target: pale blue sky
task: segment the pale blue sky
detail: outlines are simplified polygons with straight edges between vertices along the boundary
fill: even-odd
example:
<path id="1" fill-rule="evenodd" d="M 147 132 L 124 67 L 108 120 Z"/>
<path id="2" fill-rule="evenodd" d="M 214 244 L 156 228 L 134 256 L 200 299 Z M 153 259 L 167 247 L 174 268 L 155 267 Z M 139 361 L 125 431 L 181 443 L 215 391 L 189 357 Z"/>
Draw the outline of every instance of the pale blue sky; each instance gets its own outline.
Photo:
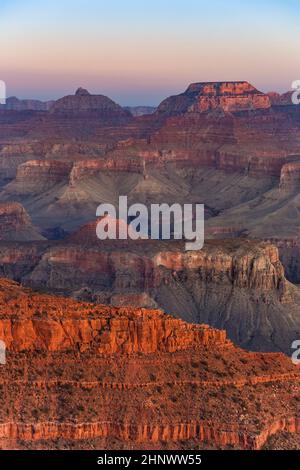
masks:
<path id="1" fill-rule="evenodd" d="M 77 86 L 84 86 L 95 92 L 107 94 L 122 104 L 157 104 L 167 95 L 184 90 L 190 82 L 210 80 L 248 80 L 263 90 L 287 90 L 293 80 L 300 79 L 299 60 L 299 47 L 300 39 L 299 24 L 300 2 L 296 0 L 212 0 L 208 1 L 194 0 L 72 0 L 0 0 L 0 47 L 1 67 L 0 78 L 6 81 L 9 96 L 13 94 L 23 97 L 55 98 L 66 93 L 72 93 Z"/>

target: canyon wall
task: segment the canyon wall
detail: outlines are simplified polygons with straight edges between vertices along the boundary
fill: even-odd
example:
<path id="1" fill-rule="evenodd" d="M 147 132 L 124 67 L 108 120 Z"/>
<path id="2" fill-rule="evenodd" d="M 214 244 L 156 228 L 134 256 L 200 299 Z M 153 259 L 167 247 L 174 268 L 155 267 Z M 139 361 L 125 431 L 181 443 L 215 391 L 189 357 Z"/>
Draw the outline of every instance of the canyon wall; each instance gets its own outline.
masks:
<path id="1" fill-rule="evenodd" d="M 89 448 L 91 442 L 97 447 L 113 449 L 118 448 L 181 448 L 185 445 L 203 448 L 219 448 L 260 449 L 270 436 L 284 430 L 291 433 L 299 433 L 299 408 L 298 401 L 300 372 L 288 358 L 281 354 L 250 353 L 237 348 L 227 339 L 224 331 L 215 330 L 203 325 L 191 325 L 155 310 L 110 307 L 79 302 L 64 298 L 38 294 L 2 278 L 0 284 L 0 339 L 6 343 L 6 364 L 0 367 L 0 395 L 7 405 L 0 410 L 0 448 L 31 448 Z"/>
<path id="2" fill-rule="evenodd" d="M 244 240 L 207 241 L 203 250 L 196 252 L 184 252 L 181 245 L 176 243 L 156 244 L 146 240 L 120 242 L 95 240 L 95 222 L 85 227 L 66 241 L 56 242 L 47 241 L 39 244 L 11 245 L 3 243 L 0 247 L 1 274 L 18 280 L 32 287 L 67 294 L 81 300 L 127 306 L 160 307 L 165 311 L 190 322 L 207 323 L 214 327 L 226 329 L 231 340 L 249 349 L 272 351 L 280 350 L 289 353 L 291 344 L 295 337 L 295 325 L 299 325 L 299 304 L 298 289 L 286 280 L 276 247 L 270 244 Z"/>
<path id="3" fill-rule="evenodd" d="M 32 224 L 30 217 L 22 205 L 16 202 L 8 202 L 6 203 L 0 203 L 0 240 L 13 241 L 39 240 L 43 240 L 44 238 Z"/>

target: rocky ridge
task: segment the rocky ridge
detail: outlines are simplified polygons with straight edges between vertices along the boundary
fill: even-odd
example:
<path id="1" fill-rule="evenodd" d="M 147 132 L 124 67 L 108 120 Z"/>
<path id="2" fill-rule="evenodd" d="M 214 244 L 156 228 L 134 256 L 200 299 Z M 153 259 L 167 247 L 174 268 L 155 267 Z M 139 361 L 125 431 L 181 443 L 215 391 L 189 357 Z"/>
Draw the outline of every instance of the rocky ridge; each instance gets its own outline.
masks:
<path id="1" fill-rule="evenodd" d="M 0 104 L 0 108 L 9 111 L 24 111 L 28 110 L 39 111 L 48 111 L 53 104 L 55 102 L 51 100 L 47 101 L 43 101 L 31 99 L 19 99 L 14 96 L 6 98 L 6 104 Z"/>
<path id="2" fill-rule="evenodd" d="M 269 97 L 256 89 L 246 81 L 238 82 L 212 82 L 194 83 L 190 85 L 184 93 L 179 95 L 168 98 L 161 103 L 157 109 L 157 113 L 162 114 L 173 115 L 186 112 L 190 113 L 205 112 L 218 109 L 227 112 L 232 112 L 249 110 L 254 109 L 265 109 L 270 108 L 271 102 Z"/>
<path id="3" fill-rule="evenodd" d="M 226 338 L 225 332 L 214 330 L 204 325 L 191 325 L 155 310 L 110 307 L 76 302 L 68 299 L 36 294 L 9 281 L 0 280 L 0 337 L 7 345 L 7 364 L 0 367 L 1 399 L 14 405 L 2 409 L 0 415 L 0 445 L 4 448 L 90 448 L 90 444 L 104 448 L 182 448 L 188 447 L 259 449 L 266 443 L 269 437 L 281 431 L 299 433 L 299 370 L 282 354 L 249 353 L 235 347 Z"/>
<path id="4" fill-rule="evenodd" d="M 183 253 L 183 247 L 175 243 L 152 243 L 148 240 L 115 242 L 97 240 L 94 221 L 64 241 L 21 245 L 2 243 L 0 249 L 1 275 L 11 277 L 36 288 L 58 293 L 65 293 L 81 300 L 125 306 L 160 307 L 166 312 L 190 322 L 203 323 L 226 330 L 230 339 L 242 346 L 252 350 L 283 351 L 289 354 L 292 342 L 297 338 L 300 331 L 299 317 L 300 295 L 298 289 L 286 280 L 276 247 L 268 243 L 229 240 L 207 242 L 200 252 Z"/>
<path id="5" fill-rule="evenodd" d="M 20 241 L 24 241 L 43 240 L 44 238 L 32 224 L 30 218 L 28 214 L 22 205 L 16 202 L 10 202 L 6 203 L 0 203 L 0 240 Z"/>
<path id="6" fill-rule="evenodd" d="M 131 114 L 115 103 L 109 98 L 103 95 L 93 95 L 83 88 L 78 88 L 74 95 L 68 95 L 54 102 L 48 111 L 52 114 L 62 114 L 70 116 L 84 114 L 92 114 L 94 113 L 109 121 L 114 120 L 126 119 L 130 118 Z"/>

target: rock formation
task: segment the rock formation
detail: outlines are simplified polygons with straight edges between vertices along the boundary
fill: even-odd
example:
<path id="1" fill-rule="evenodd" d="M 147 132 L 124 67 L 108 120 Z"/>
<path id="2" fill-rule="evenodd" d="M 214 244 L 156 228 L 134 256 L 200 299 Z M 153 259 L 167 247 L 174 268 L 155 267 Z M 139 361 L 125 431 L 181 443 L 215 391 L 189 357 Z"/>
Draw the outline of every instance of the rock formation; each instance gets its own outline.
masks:
<path id="1" fill-rule="evenodd" d="M 131 114 L 115 103 L 109 98 L 103 95 L 92 95 L 86 90 L 82 88 L 79 88 L 74 95 L 66 96 L 56 101 L 50 108 L 50 113 L 65 115 L 71 117 L 79 116 L 83 114 L 90 115 L 97 115 L 99 119 L 101 118 L 107 121 L 116 121 L 120 120 L 127 121 Z"/>
<path id="2" fill-rule="evenodd" d="M 241 82 L 211 82 L 195 83 L 191 84 L 183 94 L 168 98 L 159 105 L 157 112 L 159 114 L 175 115 L 187 112 L 191 113 L 198 112 L 205 112 L 218 109 L 227 112 L 232 112 L 256 109 L 265 109 L 270 108 L 271 104 L 270 98 L 266 95 L 260 92 L 247 82 L 243 81 Z"/>
<path id="3" fill-rule="evenodd" d="M 126 149 L 120 146 L 117 154 L 111 158 L 76 159 L 74 163 L 67 160 L 56 160 L 60 155 L 52 150 L 47 158 L 35 163 L 21 164 L 16 171 L 18 176 L 4 186 L 0 194 L 0 201 L 14 200 L 22 202 L 35 224 L 41 226 L 44 231 L 61 225 L 62 229 L 68 232 L 76 230 L 82 225 L 95 217 L 96 209 L 101 202 L 117 203 L 119 195 L 128 195 L 129 203 L 142 202 L 148 206 L 152 203 L 166 202 L 172 205 L 174 201 L 184 204 L 191 201 L 200 201 L 205 204 L 207 217 L 214 217 L 220 212 L 241 202 L 250 201 L 257 196 L 261 197 L 274 183 L 273 177 L 256 178 L 235 172 L 231 174 L 219 169 L 215 173 L 208 169 L 181 168 L 174 157 L 174 163 L 167 162 L 165 155 L 143 153 L 140 158 L 135 154 L 122 156 Z M 45 180 L 48 170 L 52 175 L 47 182 Z M 12 157 L 5 157 L 6 162 Z M 236 184 L 240 190 L 236 192 Z"/>
<path id="4" fill-rule="evenodd" d="M 0 111 L 0 201 L 19 201 L 42 233 L 51 239 L 68 237 L 59 247 L 55 242 L 42 244 L 36 256 L 30 255 L 26 265 L 27 248 L 20 246 L 19 261 L 15 268 L 10 260 L 1 268 L 3 274 L 35 286 L 66 293 L 81 298 L 125 305 L 141 301 L 143 306 L 157 305 L 189 320 L 206 322 L 227 329 L 229 336 L 239 344 L 253 349 L 280 350 L 288 351 L 293 335 L 298 332 L 298 303 L 295 289 L 287 283 L 278 260 L 274 263 L 260 246 L 257 253 L 245 238 L 276 238 L 280 240 L 296 238 L 299 232 L 298 156 L 300 137 L 298 106 L 272 105 L 269 95 L 263 94 L 246 82 L 192 83 L 185 93 L 165 100 L 153 115 L 132 117 L 108 98 L 79 89 L 76 94 L 57 101 L 49 113 Z M 182 247 L 176 248 L 177 254 L 170 253 L 169 245 L 153 250 L 151 243 L 142 248 L 107 246 L 93 238 L 93 225 L 85 225 L 94 220 L 97 206 L 102 202 L 116 203 L 119 195 L 128 195 L 129 201 L 147 203 L 200 202 L 206 205 L 206 237 L 223 238 L 242 237 L 243 253 L 236 246 L 231 253 L 223 241 L 192 259 L 182 253 Z M 14 259 L 8 246 L 2 252 L 5 260 Z M 297 261 L 290 260 L 285 265 L 294 267 Z M 289 267 L 288 278 L 294 280 Z"/>
<path id="5" fill-rule="evenodd" d="M 13 241 L 23 241 L 42 240 L 45 238 L 37 232 L 31 223 L 30 217 L 22 205 L 16 202 L 12 203 L 0 203 L 0 240 Z"/>
<path id="6" fill-rule="evenodd" d="M 18 166 L 15 180 L 6 186 L 5 190 L 4 197 L 8 197 L 12 193 L 15 195 L 23 195 L 27 194 L 31 195 L 43 193 L 52 187 L 60 183 L 68 182 L 69 175 L 72 167 L 72 164 L 68 162 L 63 162 L 52 160 L 30 160 Z"/>
<path id="7" fill-rule="evenodd" d="M 39 111 L 48 111 L 52 105 L 53 105 L 54 101 L 46 101 L 44 102 L 39 100 L 27 99 L 18 99 L 18 98 L 14 96 L 12 97 L 7 97 L 5 105 L 0 103 L 0 109 L 16 111 L 24 111 L 28 110 Z"/>
<path id="8" fill-rule="evenodd" d="M 282 166 L 280 177 L 280 186 L 279 184 L 280 189 L 291 192 L 296 191 L 298 192 L 300 188 L 300 162 L 295 162 L 293 163 L 286 163 L 286 164 Z"/>
<path id="9" fill-rule="evenodd" d="M 165 99 L 153 114 L 134 117 L 107 97 L 100 95 L 93 95 L 81 88 L 74 94 L 57 100 L 52 106 L 49 113 L 40 114 L 33 112 L 8 114 L 0 111 L 0 142 L 4 142 L 8 150 L 16 138 L 24 145 L 34 142 L 48 146 L 50 141 L 55 147 L 58 158 L 74 160 L 79 147 L 82 160 L 106 156 L 110 159 L 126 159 L 129 154 L 145 159 L 145 152 L 149 155 L 163 155 L 164 162 L 175 162 L 193 167 L 208 167 L 262 176 L 269 175 L 279 177 L 281 168 L 288 156 L 297 154 L 300 139 L 299 120 L 299 107 L 291 105 L 272 105 L 272 95 L 261 93 L 248 82 L 208 82 L 191 84 L 184 93 Z M 30 154 L 27 159 L 32 159 L 38 156 Z M 26 157 L 23 152 L 21 162 L 25 161 Z"/>
<path id="10" fill-rule="evenodd" d="M 300 284 L 300 238 L 291 238 L 289 239 L 274 239 L 270 240 L 271 243 L 277 246 L 279 253 L 280 259 L 284 267 L 287 279 L 292 282 L 296 284 Z"/>
<path id="11" fill-rule="evenodd" d="M 115 308 L 76 302 L 68 299 L 36 294 L 9 281 L 0 280 L 0 339 L 6 343 L 6 364 L 0 367 L 1 396 L 6 405 L 0 409 L 0 447 L 5 448 L 88 448 L 92 445 L 103 448 L 181 448 L 185 447 L 259 449 L 267 442 L 269 437 L 280 432 L 296 433 L 300 431 L 299 412 L 299 369 L 287 358 L 281 354 L 248 353 L 235 347 L 227 339 L 224 331 L 214 330 L 204 325 L 192 325 L 164 314 L 160 311 L 128 308 Z"/>
<path id="12" fill-rule="evenodd" d="M 299 370 L 279 350 L 291 355 L 291 343 L 300 337 L 300 293 L 298 285 L 300 276 L 299 211 L 300 204 L 299 185 L 300 107 L 290 104 L 290 95 L 279 96 L 260 92 L 247 82 L 207 82 L 191 84 L 185 92 L 164 100 L 155 112 L 145 115 L 143 109 L 127 111 L 103 95 L 92 95 L 84 88 L 53 103 L 49 111 L 39 103 L 10 100 L 9 108 L 0 108 L 0 276 L 21 281 L 23 285 L 61 296 L 36 294 L 9 281 L 0 281 L 0 338 L 7 344 L 7 366 L 0 366 L 0 392 L 3 406 L 0 415 L 0 448 L 235 448 L 251 449 L 281 447 L 299 440 Z M 102 201 L 117 204 L 119 195 L 128 195 L 128 203 L 205 203 L 206 241 L 203 251 L 185 252 L 183 243 L 145 240 L 136 241 L 101 241 L 96 238 L 96 208 Z M 234 347 L 231 341 L 252 351 L 273 351 L 268 354 L 249 352 Z"/>
<path id="13" fill-rule="evenodd" d="M 107 159 L 94 159 L 92 160 L 86 160 L 75 162 L 73 166 L 72 171 L 70 174 L 70 181 L 73 185 L 77 181 L 81 179 L 86 179 L 89 177 L 97 176 L 100 173 L 104 171 L 124 172 L 137 173 L 143 173 L 143 168 L 142 161 L 138 159 L 113 160 Z"/>
<path id="14" fill-rule="evenodd" d="M 272 105 L 277 106 L 290 106 L 293 104 L 292 101 L 292 96 L 293 92 L 291 91 L 281 94 L 274 92 L 269 92 L 268 95 L 271 101 Z"/>
<path id="15" fill-rule="evenodd" d="M 187 321 L 208 324 L 214 327 L 225 329 L 232 340 L 242 346 L 252 350 L 283 351 L 289 354 L 292 342 L 298 337 L 300 330 L 299 314 L 300 308 L 299 289 L 288 282 L 285 277 L 283 267 L 279 260 L 277 248 L 269 243 L 261 243 L 244 240 L 224 240 L 207 242 L 201 251 L 184 253 L 181 244 L 153 242 L 145 240 L 135 241 L 102 241 L 96 238 L 96 222 L 87 225 L 63 242 L 45 242 L 37 247 L 33 244 L 14 246 L 2 244 L 0 248 L 0 274 L 40 289 L 67 294 L 79 299 L 115 305 L 139 305 L 145 307 L 156 306 Z"/>

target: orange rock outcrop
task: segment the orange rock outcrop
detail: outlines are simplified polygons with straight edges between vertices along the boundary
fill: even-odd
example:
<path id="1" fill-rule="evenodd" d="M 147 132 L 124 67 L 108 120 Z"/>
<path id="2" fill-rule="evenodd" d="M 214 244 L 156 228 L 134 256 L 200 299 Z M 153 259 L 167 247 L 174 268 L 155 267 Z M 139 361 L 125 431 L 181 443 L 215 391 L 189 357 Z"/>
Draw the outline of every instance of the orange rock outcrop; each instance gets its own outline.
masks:
<path id="1" fill-rule="evenodd" d="M 283 165 L 281 169 L 280 180 L 279 186 L 281 190 L 284 190 L 289 192 L 298 191 L 299 186 L 300 182 L 300 162 L 290 162 L 292 163 L 287 163 Z"/>
<path id="2" fill-rule="evenodd" d="M 188 324 L 156 310 L 108 307 L 77 302 L 59 297 L 37 294 L 3 278 L 0 282 L 0 339 L 6 343 L 6 365 L 0 365 L 0 390 L 3 406 L 0 411 L 0 447 L 5 448 L 108 448 L 226 448 L 259 449 L 266 443 L 270 436 L 282 431 L 300 433 L 299 410 L 300 370 L 283 354 L 250 353 L 236 347 L 227 339 L 224 331 L 215 330 L 203 325 Z"/>
<path id="3" fill-rule="evenodd" d="M 296 289 L 286 279 L 283 266 L 279 259 L 278 249 L 272 243 L 244 240 L 207 241 L 203 249 L 197 252 L 185 252 L 183 244 L 175 242 L 159 242 L 148 240 L 101 241 L 96 236 L 96 220 L 83 226 L 78 232 L 59 242 L 45 241 L 38 244 L 28 242 L 23 244 L 1 243 L 0 248 L 0 275 L 19 280 L 30 287 L 69 295 L 79 300 L 122 306 L 158 307 L 187 321 L 198 323 L 207 323 L 212 326 L 227 330 L 230 339 L 241 346 L 251 350 L 282 351 L 289 353 L 291 344 L 300 325 L 299 320 L 299 300 Z M 289 280 L 293 266 L 288 267 Z"/>

